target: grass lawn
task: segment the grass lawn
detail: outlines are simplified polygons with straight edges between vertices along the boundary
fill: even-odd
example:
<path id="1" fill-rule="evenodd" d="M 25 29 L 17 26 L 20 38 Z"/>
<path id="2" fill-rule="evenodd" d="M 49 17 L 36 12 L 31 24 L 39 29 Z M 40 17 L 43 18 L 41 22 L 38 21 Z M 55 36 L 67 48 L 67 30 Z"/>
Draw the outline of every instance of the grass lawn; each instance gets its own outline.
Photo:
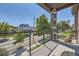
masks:
<path id="1" fill-rule="evenodd" d="M 63 32 L 62 34 L 61 32 L 60 38 L 62 39 L 66 37 L 70 37 L 68 36 L 75 34 L 72 32 Z"/>
<path id="2" fill-rule="evenodd" d="M 69 32 L 66 32 L 62 33 L 62 36 L 69 36 L 73 33 Z"/>

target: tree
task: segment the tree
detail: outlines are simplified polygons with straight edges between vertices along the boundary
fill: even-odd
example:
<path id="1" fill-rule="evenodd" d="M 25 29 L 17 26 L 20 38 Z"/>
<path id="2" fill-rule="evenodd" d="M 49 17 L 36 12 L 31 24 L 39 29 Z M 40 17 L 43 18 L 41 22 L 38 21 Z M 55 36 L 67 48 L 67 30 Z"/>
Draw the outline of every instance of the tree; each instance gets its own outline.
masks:
<path id="1" fill-rule="evenodd" d="M 61 28 L 60 23 L 57 23 L 57 32 L 60 32 Z"/>
<path id="2" fill-rule="evenodd" d="M 73 23 L 70 27 L 70 31 L 74 33 L 74 25 Z"/>
<path id="3" fill-rule="evenodd" d="M 63 31 L 67 30 L 71 27 L 70 26 L 66 21 L 60 21 L 59 25 L 58 23 L 58 28 Z"/>
<path id="4" fill-rule="evenodd" d="M 48 34 L 50 29 L 50 24 L 49 24 L 47 19 L 45 15 L 44 14 L 42 15 L 38 18 L 37 18 L 36 22 L 36 26 L 37 34 L 39 35 L 43 35 L 43 39 L 45 39 L 45 34 Z"/>
<path id="5" fill-rule="evenodd" d="M 22 47 L 21 44 L 22 43 L 23 43 L 26 36 L 25 33 L 18 33 L 16 37 L 13 39 L 17 40 L 13 43 L 15 44 L 19 43 L 20 46 L 18 47 Z"/>
<path id="6" fill-rule="evenodd" d="M 8 24 L 9 23 L 4 22 L 0 23 L 0 32 L 9 32 L 10 30 L 10 25 Z M 0 34 L 2 36 L 6 37 L 6 34 Z"/>

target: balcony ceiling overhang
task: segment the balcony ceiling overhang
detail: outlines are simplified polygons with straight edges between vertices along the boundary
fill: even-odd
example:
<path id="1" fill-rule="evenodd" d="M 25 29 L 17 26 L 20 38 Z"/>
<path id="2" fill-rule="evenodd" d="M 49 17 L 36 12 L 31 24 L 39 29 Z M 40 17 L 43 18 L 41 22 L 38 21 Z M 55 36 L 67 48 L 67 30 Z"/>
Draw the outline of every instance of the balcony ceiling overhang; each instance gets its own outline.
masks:
<path id="1" fill-rule="evenodd" d="M 62 10 L 63 9 L 71 6 L 77 3 L 38 3 L 39 7 L 40 6 L 50 13 L 52 12 L 50 11 L 54 8 L 58 11 Z"/>

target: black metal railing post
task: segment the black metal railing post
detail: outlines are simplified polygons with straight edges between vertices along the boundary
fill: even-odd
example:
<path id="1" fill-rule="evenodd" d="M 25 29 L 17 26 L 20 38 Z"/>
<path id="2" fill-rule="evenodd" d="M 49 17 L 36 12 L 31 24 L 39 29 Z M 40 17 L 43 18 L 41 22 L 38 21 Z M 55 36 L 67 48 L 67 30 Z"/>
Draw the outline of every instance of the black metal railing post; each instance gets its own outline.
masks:
<path id="1" fill-rule="evenodd" d="M 29 32 L 29 54 L 31 57 L 31 32 Z"/>

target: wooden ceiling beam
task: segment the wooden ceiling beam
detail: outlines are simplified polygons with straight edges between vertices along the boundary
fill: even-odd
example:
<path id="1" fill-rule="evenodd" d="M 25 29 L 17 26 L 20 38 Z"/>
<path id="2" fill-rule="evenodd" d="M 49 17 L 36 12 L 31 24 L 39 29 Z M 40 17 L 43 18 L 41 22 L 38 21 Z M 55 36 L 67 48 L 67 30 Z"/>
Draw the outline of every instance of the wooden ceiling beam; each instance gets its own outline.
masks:
<path id="1" fill-rule="evenodd" d="M 58 11 L 71 6 L 76 4 L 78 3 L 68 3 L 68 4 L 61 6 L 63 7 L 57 8 L 57 12 Z"/>
<path id="2" fill-rule="evenodd" d="M 51 10 L 54 9 L 49 6 L 47 5 L 51 3 L 37 3 L 40 7 L 44 8 L 47 12 L 51 13 Z M 59 11 L 63 9 L 71 6 L 75 4 L 78 4 L 76 3 L 67 3 L 67 4 L 62 6 L 58 8 L 55 9 L 58 11 Z M 52 4 L 54 4 L 53 2 Z"/>

